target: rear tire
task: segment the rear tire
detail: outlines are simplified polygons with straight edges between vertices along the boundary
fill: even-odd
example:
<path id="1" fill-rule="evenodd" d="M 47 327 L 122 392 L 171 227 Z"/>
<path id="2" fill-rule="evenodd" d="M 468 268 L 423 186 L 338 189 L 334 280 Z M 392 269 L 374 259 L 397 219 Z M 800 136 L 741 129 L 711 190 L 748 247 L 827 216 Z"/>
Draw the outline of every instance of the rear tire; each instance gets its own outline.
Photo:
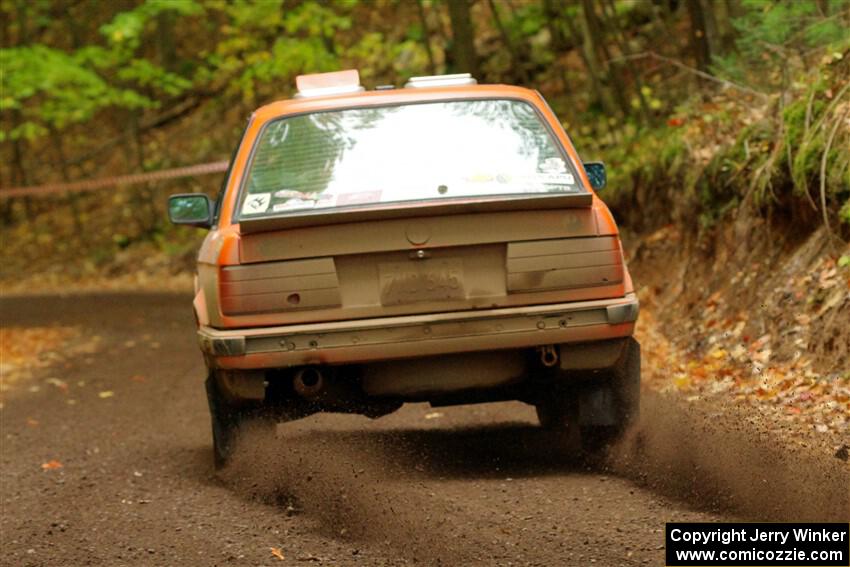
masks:
<path id="1" fill-rule="evenodd" d="M 547 398 L 535 404 L 539 421 L 545 429 L 563 431 L 571 447 L 579 448 L 587 454 L 599 453 L 618 440 L 626 430 L 639 417 L 640 393 L 640 345 L 635 339 L 629 338 L 622 354 L 616 364 L 602 375 L 568 388 L 553 388 L 546 392 Z M 605 388 L 610 394 L 606 397 L 610 401 L 603 418 L 593 414 L 592 393 Z"/>
<path id="2" fill-rule="evenodd" d="M 620 358 L 610 372 L 603 387 L 610 388 L 613 400 L 614 423 L 605 425 L 582 425 L 582 445 L 584 450 L 589 453 L 598 453 L 605 450 L 622 436 L 631 424 L 638 420 L 640 405 L 640 345 L 635 339 L 630 337 L 627 341 L 624 351 Z"/>
<path id="3" fill-rule="evenodd" d="M 215 377 L 214 372 L 210 372 L 205 384 L 210 411 L 214 462 L 215 467 L 219 469 L 226 465 L 232 456 L 241 431 L 250 424 L 251 426 L 258 425 L 273 432 L 276 422 L 256 407 L 241 407 L 229 401 L 224 395 Z"/>
<path id="4" fill-rule="evenodd" d="M 577 397 L 569 390 L 553 388 L 548 394 L 546 399 L 535 404 L 536 411 L 540 424 L 545 430 L 557 434 L 558 438 L 557 443 L 558 447 L 567 452 L 579 452 L 582 447 L 582 434 L 579 422 L 579 407 Z"/>

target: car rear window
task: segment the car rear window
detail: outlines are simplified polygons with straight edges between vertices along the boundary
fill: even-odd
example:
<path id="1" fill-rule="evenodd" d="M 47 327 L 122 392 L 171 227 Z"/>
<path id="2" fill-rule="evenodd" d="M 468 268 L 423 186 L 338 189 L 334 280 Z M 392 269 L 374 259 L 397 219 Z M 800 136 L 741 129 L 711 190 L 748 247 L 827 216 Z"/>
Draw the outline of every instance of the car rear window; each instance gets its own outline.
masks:
<path id="1" fill-rule="evenodd" d="M 524 195 L 583 192 L 577 174 L 559 144 L 529 103 L 513 100 L 466 100 L 317 112 L 284 118 L 268 123 L 256 144 L 238 209 L 242 219 L 314 212 L 324 209 L 359 208 L 382 204 Z"/>

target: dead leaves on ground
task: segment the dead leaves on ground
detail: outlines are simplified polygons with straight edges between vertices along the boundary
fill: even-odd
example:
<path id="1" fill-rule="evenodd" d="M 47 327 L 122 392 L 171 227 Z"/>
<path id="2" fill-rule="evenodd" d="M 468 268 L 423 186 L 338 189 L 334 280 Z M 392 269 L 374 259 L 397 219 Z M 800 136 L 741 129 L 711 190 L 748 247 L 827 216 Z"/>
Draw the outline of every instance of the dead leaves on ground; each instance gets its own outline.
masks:
<path id="1" fill-rule="evenodd" d="M 46 471 L 57 470 L 63 468 L 63 464 L 57 460 L 49 460 L 41 465 L 41 470 Z"/>
<path id="2" fill-rule="evenodd" d="M 102 338 L 97 335 L 86 335 L 80 327 L 51 326 L 47 327 L 11 327 L 0 329 L 0 406 L 1 410 L 6 400 L 18 395 L 41 392 L 51 394 L 59 394 L 67 405 L 74 406 L 83 398 L 95 396 L 101 401 L 116 397 L 116 390 L 88 388 L 85 380 L 65 380 L 55 377 L 76 364 L 93 364 L 94 356 L 80 356 L 93 354 L 100 349 Z M 125 348 L 134 348 L 140 344 L 155 350 L 160 344 L 152 341 L 150 335 L 144 335 L 142 342 L 128 341 L 124 344 Z M 150 378 L 141 374 L 134 374 L 124 378 L 135 384 L 147 384 Z M 25 424 L 30 427 L 38 427 L 39 421 L 29 418 Z"/>
<path id="3" fill-rule="evenodd" d="M 0 374 L 2 374 L 2 383 L 0 391 L 4 391 L 12 387 L 17 382 L 25 378 L 31 369 L 48 366 L 61 357 L 60 350 L 71 338 L 78 336 L 80 332 L 79 328 L 58 326 L 25 328 L 16 326 L 0 328 Z"/>
<path id="4" fill-rule="evenodd" d="M 70 366 L 72 359 L 97 352 L 102 338 L 97 335 L 86 335 L 80 326 L 56 326 L 34 327 L 13 326 L 0 328 L 0 409 L 8 397 L 27 392 L 39 392 L 46 388 L 56 391 L 63 395 L 69 395 L 71 385 L 66 381 L 55 376 L 44 375 L 48 372 L 59 371 Z M 70 398 L 67 403 L 74 403 Z"/>
<path id="5" fill-rule="evenodd" d="M 64 397 L 67 405 L 75 405 L 80 394 L 86 386 L 86 380 L 68 381 L 55 376 L 72 365 L 72 358 L 89 365 L 94 358 L 81 356 L 98 352 L 102 339 L 97 335 L 86 335 L 80 327 L 68 326 L 32 327 L 28 328 L 12 326 L 0 329 L 0 401 L 0 409 L 9 397 L 21 394 L 53 391 Z M 116 395 L 113 389 L 93 390 L 99 399 L 109 399 Z M 134 383 L 144 384 L 148 381 L 144 375 L 134 374 L 127 378 Z M 37 420 L 30 420 L 26 423 L 31 427 L 38 426 Z"/>
<path id="6" fill-rule="evenodd" d="M 825 321 L 846 316 L 850 302 L 850 269 L 838 267 L 832 258 L 822 258 L 808 270 L 802 270 L 775 291 L 785 309 L 791 310 L 793 324 L 758 336 L 749 336 L 745 330 L 750 327 L 746 311 L 729 314 L 723 292 L 715 292 L 705 300 L 699 317 L 683 322 L 680 329 L 665 329 L 654 313 L 658 300 L 651 288 L 641 289 L 642 312 L 636 333 L 645 358 L 644 381 L 649 387 L 665 392 L 676 392 L 692 402 L 707 397 L 751 404 L 760 408 L 771 407 L 777 420 L 797 424 L 815 432 L 846 436 L 850 431 L 850 370 L 843 368 L 817 371 L 815 346 L 822 338 Z M 766 300 L 763 309 L 772 310 L 773 306 Z M 678 336 L 674 342 L 667 337 Z"/>

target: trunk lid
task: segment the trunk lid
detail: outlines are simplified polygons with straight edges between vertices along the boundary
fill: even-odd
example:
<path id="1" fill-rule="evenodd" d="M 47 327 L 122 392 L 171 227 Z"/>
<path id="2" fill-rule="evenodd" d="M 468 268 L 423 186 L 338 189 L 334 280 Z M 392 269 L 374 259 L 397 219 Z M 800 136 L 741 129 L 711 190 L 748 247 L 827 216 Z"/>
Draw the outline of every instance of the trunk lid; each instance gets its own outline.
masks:
<path id="1" fill-rule="evenodd" d="M 240 265 L 221 267 L 219 288 L 223 327 L 261 326 L 528 305 L 624 296 L 624 268 L 618 235 L 599 233 L 593 208 L 581 207 L 546 210 L 497 210 L 472 213 L 398 218 L 394 215 L 323 226 L 270 226 L 267 218 L 261 227 L 244 222 L 240 227 Z"/>

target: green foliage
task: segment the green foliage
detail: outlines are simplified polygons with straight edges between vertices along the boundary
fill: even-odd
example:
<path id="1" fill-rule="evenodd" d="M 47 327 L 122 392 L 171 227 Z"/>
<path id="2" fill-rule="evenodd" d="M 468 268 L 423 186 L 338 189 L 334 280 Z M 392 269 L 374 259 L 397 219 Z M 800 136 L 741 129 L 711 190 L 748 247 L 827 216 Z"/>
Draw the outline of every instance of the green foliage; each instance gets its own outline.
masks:
<path id="1" fill-rule="evenodd" d="M 845 224 L 850 225 L 850 197 L 844 203 L 842 207 L 839 212 L 839 218 L 841 222 Z"/>
<path id="2" fill-rule="evenodd" d="M 0 66 L 3 70 L 0 103 L 0 111 L 17 113 L 20 118 L 12 128 L 1 133 L 0 139 L 35 138 L 47 132 L 49 128 L 61 129 L 69 124 L 90 121 L 100 109 L 109 107 L 142 108 L 154 106 L 153 100 L 131 89 L 111 85 L 88 64 L 88 53 L 69 54 L 43 45 L 33 45 L 0 50 Z"/>
<path id="3" fill-rule="evenodd" d="M 131 10 L 120 12 L 98 29 L 103 40 L 71 51 L 40 44 L 24 45 L 0 50 L 0 64 L 3 70 L 0 111 L 16 113 L 0 139 L 35 139 L 53 129 L 61 130 L 72 124 L 92 121 L 102 110 L 118 108 L 134 110 L 158 107 L 166 97 L 176 97 L 192 89 L 214 88 L 224 82 L 228 92 L 237 93 L 246 101 L 253 101 L 259 89 L 263 94 L 281 79 L 288 79 L 297 73 L 333 70 L 340 65 L 338 35 L 352 26 L 345 3 L 333 7 L 317 2 L 305 2 L 293 8 L 286 7 L 281 0 L 241 0 L 234 2 L 212 0 L 202 3 L 191 0 L 147 0 Z M 179 61 L 182 74 L 165 68 L 145 48 L 165 16 L 173 18 L 175 27 L 199 16 L 224 21 L 210 51 L 195 50 L 191 59 Z M 362 54 L 381 42 L 366 35 L 363 46 L 354 46 L 353 53 Z M 390 61 L 399 54 L 398 48 L 385 54 Z"/>
<path id="4" fill-rule="evenodd" d="M 684 39 L 692 23 L 683 2 L 614 1 L 592 2 L 597 28 L 590 34 L 584 3 L 536 0 L 513 2 L 494 0 L 498 21 L 488 0 L 476 0 L 471 11 L 482 82 L 526 83 L 546 95 L 586 158 L 603 158 L 609 165 L 608 201 L 646 205 L 645 193 L 657 190 L 665 212 L 687 204 L 707 226 L 745 201 L 764 208 L 779 206 L 788 198 L 819 201 L 820 167 L 826 154 L 826 197 L 830 210 L 850 225 L 848 132 L 840 128 L 828 152 L 825 146 L 833 124 L 850 94 L 838 92 L 848 77 L 850 0 L 736 0 L 731 3 L 733 24 L 726 39 L 710 37 L 714 66 L 711 73 L 767 94 L 765 99 L 694 77 L 692 48 Z M 452 69 L 452 31 L 445 0 L 153 0 L 139 0 L 126 4 L 84 0 L 59 4 L 43 1 L 0 0 L 8 38 L 0 52 L 0 110 L 3 116 L 2 140 L 6 163 L 23 147 L 20 169 L 33 169 L 42 155 L 57 159 L 47 133 L 58 133 L 71 162 L 92 153 L 71 176 L 128 172 L 139 167 L 161 167 L 224 158 L 248 114 L 260 104 L 292 95 L 294 75 L 358 67 L 365 85 L 403 83 L 409 76 Z M 131 141 L 127 120 L 143 125 L 177 110 L 176 130 L 146 131 Z M 108 245 L 122 247 L 162 229 L 156 222 L 142 230 L 124 230 Z M 141 214 L 126 202 L 117 216 L 128 222 Z M 59 177 L 56 167 L 45 168 L 26 182 Z M 717 9 L 728 2 L 701 2 L 706 10 Z M 103 146 L 108 136 L 119 136 L 123 143 Z M 650 50 L 663 57 L 655 59 L 640 56 Z"/>
<path id="5" fill-rule="evenodd" d="M 164 95 L 176 96 L 187 90 L 192 86 L 192 82 L 188 79 L 167 71 L 147 60 L 141 59 L 132 59 L 120 68 L 116 74 L 117 78 L 124 82 L 134 83 L 141 87 L 147 87 L 161 91 Z"/>
<path id="6" fill-rule="evenodd" d="M 828 15 L 821 13 L 822 4 L 815 0 L 772 1 L 760 0 L 742 0 L 739 8 L 741 13 L 732 23 L 738 32 L 734 52 L 715 56 L 715 69 L 720 74 L 744 83 L 756 83 L 763 87 L 778 87 L 787 83 L 789 70 L 797 71 L 805 67 L 805 55 L 813 50 L 832 50 L 841 51 L 850 46 L 850 34 L 842 18 L 850 8 L 850 0 L 827 0 Z"/>
<path id="7" fill-rule="evenodd" d="M 633 135 L 612 145 L 604 152 L 606 161 L 612 165 L 610 184 L 614 191 L 632 192 L 640 185 L 654 182 L 671 174 L 678 164 L 678 152 L 674 149 L 679 146 L 680 139 L 676 130 L 664 128 L 645 131 L 634 131 Z"/>
<path id="8" fill-rule="evenodd" d="M 102 110 L 113 108 L 135 110 L 158 106 L 157 91 L 168 96 L 175 96 L 191 87 L 192 81 L 168 71 L 151 61 L 136 55 L 143 38 L 143 33 L 150 22 L 161 13 L 172 12 L 182 15 L 195 15 L 202 11 L 201 5 L 189 0 L 148 0 L 133 10 L 118 13 L 112 21 L 99 28 L 106 41 L 106 45 L 90 44 L 73 51 L 64 50 L 37 43 L 0 49 L 0 67 L 3 71 L 0 104 L 0 111 L 13 112 L 12 127 L 0 132 L 0 139 L 34 139 L 52 130 L 61 130 L 72 124 L 90 121 Z"/>
<path id="9" fill-rule="evenodd" d="M 670 193 L 664 185 L 679 183 L 681 200 L 670 203 L 673 207 L 698 217 L 702 228 L 709 228 L 745 203 L 763 211 L 779 208 L 789 209 L 795 201 L 810 212 L 813 222 L 822 222 L 821 199 L 825 201 L 830 216 L 836 213 L 841 224 L 850 225 L 850 131 L 850 50 L 825 57 L 816 67 L 796 76 L 794 85 L 781 99 L 775 97 L 756 114 L 751 110 L 742 110 L 733 103 L 682 105 L 673 121 L 683 129 L 648 129 L 602 150 L 606 160 L 622 170 L 611 175 L 612 184 L 619 188 L 609 193 L 616 208 L 624 208 L 633 203 L 632 193 L 638 189 L 664 200 L 671 200 Z M 761 116 L 742 127 L 738 122 L 743 114 Z M 705 155 L 711 157 L 704 166 Z"/>
<path id="10" fill-rule="evenodd" d="M 172 12 L 185 16 L 203 14 L 203 7 L 197 2 L 193 0 L 147 0 L 135 8 L 125 12 L 118 13 L 112 21 L 100 27 L 100 31 L 107 39 L 111 47 L 134 52 L 140 45 L 143 39 L 143 32 L 156 17 L 165 12 Z"/>
<path id="11" fill-rule="evenodd" d="M 787 154 L 792 160 L 785 165 L 790 171 L 794 193 L 804 195 L 819 182 L 821 164 L 826 166 L 825 186 L 828 193 L 839 196 L 850 191 L 850 186 L 845 175 L 850 167 L 850 154 L 847 150 L 849 129 L 840 126 L 842 102 L 848 94 L 847 79 L 850 74 L 850 64 L 841 56 L 820 67 L 817 80 L 800 93 L 797 99 L 787 106 L 783 115 L 783 143 L 787 145 Z M 827 148 L 829 137 L 833 138 L 831 145 Z"/>

